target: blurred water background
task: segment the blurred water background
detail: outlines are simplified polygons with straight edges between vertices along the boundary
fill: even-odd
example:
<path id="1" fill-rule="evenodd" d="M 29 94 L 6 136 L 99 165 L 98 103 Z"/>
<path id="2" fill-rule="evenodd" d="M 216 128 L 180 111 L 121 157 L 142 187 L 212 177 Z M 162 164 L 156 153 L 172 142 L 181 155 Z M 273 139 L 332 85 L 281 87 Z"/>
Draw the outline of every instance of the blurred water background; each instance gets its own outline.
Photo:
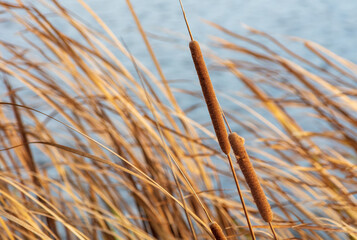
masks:
<path id="1" fill-rule="evenodd" d="M 219 1 L 209 0 L 201 1 L 185 0 L 184 3 L 188 18 L 195 38 L 203 44 L 211 43 L 210 36 L 224 36 L 220 32 L 205 24 L 202 20 L 209 20 L 238 33 L 247 34 L 246 30 L 242 27 L 242 23 L 273 35 L 284 41 L 289 36 L 295 36 L 314 41 L 350 60 L 357 62 L 357 0 L 251 0 L 247 1 L 237 0 L 223 0 Z M 178 0 L 153 0 L 149 1 L 143 0 L 132 0 L 133 5 L 144 28 L 148 33 L 160 37 L 160 41 L 153 37 L 151 41 L 168 78 L 175 78 L 179 74 L 182 78 L 182 70 L 186 67 L 178 68 L 179 64 L 192 64 L 187 59 L 187 51 L 181 51 L 187 46 L 188 36 L 180 10 Z M 134 55 L 149 65 L 151 64 L 145 47 L 139 35 L 132 17 L 124 0 L 88 0 L 86 1 L 109 26 L 116 35 L 125 39 Z M 92 19 L 75 0 L 65 0 L 61 2 L 75 13 L 91 23 Z M 299 53 L 303 55 L 304 51 Z"/>
<path id="2" fill-rule="evenodd" d="M 206 47 L 206 52 L 212 51 L 223 58 L 237 58 L 239 53 L 222 50 L 214 47 L 212 37 L 217 36 L 232 40 L 228 36 L 207 24 L 202 20 L 207 20 L 218 24 L 232 31 L 245 35 L 250 33 L 241 25 L 244 24 L 273 35 L 294 51 L 304 57 L 311 59 L 316 58 L 299 43 L 294 42 L 288 37 L 293 36 L 315 41 L 339 55 L 357 63 L 357 0 L 251 0 L 247 1 L 237 0 L 223 0 L 219 1 L 209 0 L 202 1 L 184 0 L 185 9 L 195 38 Z M 168 80 L 173 82 L 172 86 L 187 89 L 192 84 L 198 85 L 188 47 L 189 38 L 179 5 L 178 0 L 131 0 L 134 8 L 145 30 L 151 37 L 150 41 Z M 105 22 L 118 37 L 125 40 L 132 53 L 156 74 L 154 66 L 124 0 L 88 0 L 86 1 Z M 211 74 L 216 88 L 228 94 L 232 91 L 237 91 L 237 88 L 227 88 L 234 78 L 230 73 L 212 72 Z M 75 0 L 63 0 L 64 5 L 87 21 L 95 26 L 93 20 Z M 179 85 L 175 80 L 182 79 L 190 81 Z M 316 64 L 321 65 L 325 64 L 320 60 L 316 59 Z M 185 105 L 185 99 L 181 99 L 181 104 Z M 266 44 L 266 39 L 262 39 Z M 212 62 L 208 59 L 208 64 Z M 239 85 L 238 81 L 234 80 Z"/>
<path id="3" fill-rule="evenodd" d="M 244 24 L 273 35 L 296 53 L 313 61 L 315 57 L 299 43 L 292 41 L 290 35 L 314 41 L 347 59 L 357 63 L 357 0 L 251 0 L 247 1 L 237 0 L 223 0 L 219 1 L 209 0 L 202 1 L 184 0 L 185 9 L 195 38 L 201 43 L 206 53 L 211 51 L 223 58 L 237 58 L 240 53 L 214 48 L 212 37 L 217 36 L 232 40 L 221 32 L 205 23 L 203 20 L 211 21 L 240 34 L 248 36 L 249 32 L 241 25 Z M 199 90 L 198 83 L 188 47 L 189 38 L 181 12 L 178 0 L 131 0 L 134 8 L 148 36 L 164 72 L 171 85 L 178 89 Z M 86 0 L 87 4 L 101 17 L 119 39 L 124 39 L 133 55 L 151 70 L 154 74 L 158 75 L 136 26 L 125 0 Z M 218 91 L 224 91 L 225 95 L 232 96 L 239 90 L 240 84 L 235 77 L 228 73 L 217 71 L 212 71 L 211 76 Z M 89 13 L 75 0 L 61 0 L 60 2 L 89 26 L 104 32 Z M 1 38 L 14 43 L 25 44 L 20 37 L 16 37 L 16 32 L 23 29 L 10 22 L 1 22 L 0 27 L 2 34 Z M 79 34 L 72 28 L 64 23 L 59 19 L 49 14 L 49 18 L 63 33 L 73 37 Z M 193 105 L 196 99 L 178 94 L 179 98 L 179 103 L 184 109 Z M 114 54 L 135 74 L 130 60 L 125 57 L 116 49 L 112 49 Z M 200 111 L 190 113 L 193 118 L 208 119 L 208 113 Z M 229 109 L 229 102 L 222 99 L 221 103 L 224 109 Z M 321 60 L 315 59 L 318 66 L 324 64 Z M 31 1 L 37 7 L 38 1 Z M 212 62 L 208 59 L 208 64 Z M 309 122 L 309 126 L 314 126 Z"/>
<path id="4" fill-rule="evenodd" d="M 247 34 L 246 30 L 242 27 L 242 23 L 273 35 L 283 41 L 289 36 L 295 36 L 314 41 L 342 56 L 357 63 L 357 0 L 251 0 L 247 1 L 237 0 L 223 0 L 219 1 L 209 0 L 202 1 L 184 0 L 185 9 L 195 38 L 203 44 L 210 44 L 212 36 L 224 36 L 222 33 L 204 23 L 202 20 L 212 21 L 240 34 Z M 136 12 L 146 32 L 152 37 L 151 42 L 168 78 L 187 77 L 184 71 L 191 63 L 187 57 L 187 50 L 188 34 L 180 10 L 178 0 L 131 0 Z M 133 54 L 147 65 L 152 66 L 145 47 L 126 4 L 125 0 L 85 0 L 119 38 L 123 38 Z M 58 1 L 65 6 L 91 26 L 99 28 L 95 21 L 76 0 L 63 0 Z M 11 24 L 4 23 L 0 25 L 2 34 L 1 38 L 14 42 L 14 31 L 19 30 Z M 73 30 L 63 25 L 61 30 L 66 34 L 70 35 Z M 291 44 L 292 50 L 300 50 L 295 48 L 294 44 Z M 32 1 L 35 6 L 37 1 Z M 299 52 L 302 56 L 305 52 Z"/>

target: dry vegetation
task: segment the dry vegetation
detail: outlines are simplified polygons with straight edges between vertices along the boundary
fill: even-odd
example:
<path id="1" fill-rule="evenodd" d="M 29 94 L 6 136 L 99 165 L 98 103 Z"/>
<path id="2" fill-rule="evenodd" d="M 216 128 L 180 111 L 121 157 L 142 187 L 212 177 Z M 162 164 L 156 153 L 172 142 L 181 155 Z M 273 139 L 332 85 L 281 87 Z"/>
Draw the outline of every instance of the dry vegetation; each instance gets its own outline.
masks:
<path id="1" fill-rule="evenodd" d="M 207 112 L 199 87 L 191 92 L 171 87 L 157 61 L 139 21 L 135 19 L 157 69 L 148 69 L 130 53 L 123 43 L 83 1 L 79 0 L 101 27 L 100 32 L 83 23 L 55 0 L 34 5 L 0 1 L 1 17 L 22 27 L 17 38 L 23 38 L 27 44 L 26 48 L 0 39 L 1 100 L 0 105 L 0 239 L 215 239 L 252 239 L 245 217 L 250 219 L 257 239 L 274 239 L 266 221 L 271 223 L 280 239 L 357 239 L 356 176 L 357 130 L 357 65 L 310 41 L 296 39 L 310 55 L 319 60 L 319 64 L 296 54 L 268 34 L 249 28 L 249 37 L 239 35 L 212 23 L 208 23 L 226 34 L 232 41 L 215 38 L 216 45 L 236 55 L 235 60 L 211 54 L 215 70 L 229 72 L 237 79 L 225 92 L 215 92 L 220 102 L 230 102 L 230 107 L 223 110 L 231 128 L 245 138 L 245 150 L 242 141 L 235 151 L 239 164 L 234 164 L 248 213 L 247 217 L 235 190 L 234 181 L 227 156 L 233 155 L 228 148 L 221 154 L 209 119 L 194 119 L 189 116 L 192 111 Z M 199 95 L 201 104 L 185 110 L 175 100 L 188 95 L 194 99 Z M 253 198 L 266 204 L 261 188 L 265 193 L 275 218 L 260 208 L 260 215 Z M 51 16 L 66 22 L 80 38 L 66 34 Z M 228 141 L 226 132 L 219 137 Z M 214 111 L 220 113 L 220 106 L 216 105 Z M 127 0 L 133 15 L 135 11 Z"/>

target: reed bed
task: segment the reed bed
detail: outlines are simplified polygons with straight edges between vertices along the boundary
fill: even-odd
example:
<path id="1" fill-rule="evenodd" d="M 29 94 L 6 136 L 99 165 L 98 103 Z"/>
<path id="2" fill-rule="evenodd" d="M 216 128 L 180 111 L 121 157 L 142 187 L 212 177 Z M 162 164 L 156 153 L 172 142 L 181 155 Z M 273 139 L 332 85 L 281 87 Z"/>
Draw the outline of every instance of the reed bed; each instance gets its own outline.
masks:
<path id="1" fill-rule="evenodd" d="M 198 84 L 191 92 L 173 87 L 164 74 L 166 68 L 149 69 L 134 56 L 84 1 L 79 1 L 101 28 L 97 29 L 87 25 L 57 1 L 53 0 L 35 3 L 0 1 L 1 18 L 22 30 L 15 36 L 26 44 L 7 42 L 0 37 L 1 98 L 0 103 L 0 233 L 1 239 L 181 239 L 251 239 L 243 208 L 235 190 L 229 163 L 226 158 L 230 151 L 225 144 L 215 141 L 214 128 L 206 124 L 211 120 L 194 118 L 193 111 L 207 112 Z M 209 22 L 215 28 L 229 36 L 230 41 L 220 38 L 214 38 L 215 48 L 225 49 L 219 54 L 203 52 L 215 62 L 208 69 L 230 73 L 231 85 L 223 92 L 215 90 L 215 97 L 219 98 L 230 128 L 245 138 L 244 152 L 249 158 L 261 187 L 274 215 L 271 223 L 280 239 L 357 239 L 356 216 L 356 147 L 357 103 L 356 95 L 357 65 L 310 41 L 297 38 L 287 44 L 265 33 L 247 27 L 248 34 L 243 36 Z M 265 220 L 271 220 L 269 211 L 265 212 L 254 204 L 262 198 L 254 197 L 253 182 L 239 167 L 234 165 L 256 239 L 274 239 Z M 315 59 L 307 59 L 289 50 L 290 43 L 302 45 Z M 180 108 L 180 97 L 193 98 L 192 108 L 184 109 Z M 71 35 L 61 31 L 61 23 L 71 27 Z M 225 133 L 220 137 L 230 145 L 223 122 Z M 216 112 L 221 113 L 219 105 L 214 108 Z M 223 153 L 217 147 L 221 144 Z"/>

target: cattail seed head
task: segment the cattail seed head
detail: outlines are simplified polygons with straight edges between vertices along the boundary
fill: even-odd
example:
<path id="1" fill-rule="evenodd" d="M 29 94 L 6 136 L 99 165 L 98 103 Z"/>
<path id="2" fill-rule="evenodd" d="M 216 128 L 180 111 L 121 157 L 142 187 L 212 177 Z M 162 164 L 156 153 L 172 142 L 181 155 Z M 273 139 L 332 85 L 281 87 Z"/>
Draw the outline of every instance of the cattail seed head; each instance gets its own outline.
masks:
<path id="1" fill-rule="evenodd" d="M 210 229 L 216 240 L 226 240 L 226 238 L 221 228 L 216 222 L 213 222 L 209 224 Z"/>
<path id="2" fill-rule="evenodd" d="M 244 138 L 240 137 L 237 133 L 230 133 L 229 136 L 229 141 L 231 145 L 236 158 L 239 165 L 252 194 L 253 198 L 262 217 L 266 222 L 271 222 L 273 219 L 273 214 L 270 205 L 267 200 L 266 196 L 260 184 L 259 180 L 251 163 L 248 155 L 245 149 L 244 144 Z"/>
<path id="3" fill-rule="evenodd" d="M 216 96 L 203 56 L 198 41 L 191 41 L 189 45 L 192 57 L 196 70 L 200 83 L 202 90 L 206 103 L 216 135 L 220 146 L 223 152 L 228 155 L 230 151 L 230 145 L 228 140 L 228 136 L 221 110 L 219 103 Z"/>

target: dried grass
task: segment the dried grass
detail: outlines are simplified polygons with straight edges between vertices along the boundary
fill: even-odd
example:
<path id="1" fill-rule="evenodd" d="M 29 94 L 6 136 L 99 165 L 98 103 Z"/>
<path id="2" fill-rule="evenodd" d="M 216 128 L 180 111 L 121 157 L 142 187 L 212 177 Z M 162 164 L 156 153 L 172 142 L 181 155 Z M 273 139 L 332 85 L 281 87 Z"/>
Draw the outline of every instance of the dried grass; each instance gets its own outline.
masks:
<path id="1" fill-rule="evenodd" d="M 220 226 L 227 239 L 251 239 L 243 209 L 233 190 L 230 167 L 214 142 L 206 141 L 216 137 L 205 125 L 206 119 L 192 119 L 190 114 L 167 102 L 167 91 L 160 80 L 138 60 L 133 58 L 147 88 L 129 71 L 132 61 L 130 54 L 100 18 L 83 4 L 101 28 L 98 32 L 81 22 L 55 0 L 30 5 L 19 2 L 10 4 L 0 0 L 0 9 L 12 24 L 22 30 L 17 37 L 27 42 L 26 47 L 0 40 L 0 68 L 3 86 L 0 105 L 0 236 L 4 239 L 193 239 L 187 215 L 191 221 L 198 239 L 214 239 L 208 215 Z M 273 226 L 281 239 L 355 239 L 357 234 L 356 225 L 356 117 L 356 65 L 315 43 L 299 39 L 293 44 L 302 44 L 316 59 L 305 59 L 268 34 L 249 28 L 250 38 L 238 35 L 216 25 L 221 30 L 234 37 L 231 42 L 216 38 L 216 44 L 230 52 L 234 59 L 211 55 L 216 62 L 215 69 L 232 72 L 232 77 L 241 84 L 240 90 L 233 80 L 229 90 L 216 92 L 218 99 L 230 102 L 231 106 L 224 111 L 232 129 L 246 137 L 246 148 L 274 214 Z M 272 239 L 269 229 L 259 215 L 247 186 L 241 187 L 257 239 Z M 199 89 L 191 91 L 181 90 L 176 96 L 197 98 Z M 71 27 L 73 35 L 68 35 L 60 30 L 58 21 Z M 195 102 L 190 111 L 205 111 Z M 237 171 L 237 177 L 243 184 L 244 176 Z M 176 161 L 177 165 L 172 165 L 168 154 Z"/>

